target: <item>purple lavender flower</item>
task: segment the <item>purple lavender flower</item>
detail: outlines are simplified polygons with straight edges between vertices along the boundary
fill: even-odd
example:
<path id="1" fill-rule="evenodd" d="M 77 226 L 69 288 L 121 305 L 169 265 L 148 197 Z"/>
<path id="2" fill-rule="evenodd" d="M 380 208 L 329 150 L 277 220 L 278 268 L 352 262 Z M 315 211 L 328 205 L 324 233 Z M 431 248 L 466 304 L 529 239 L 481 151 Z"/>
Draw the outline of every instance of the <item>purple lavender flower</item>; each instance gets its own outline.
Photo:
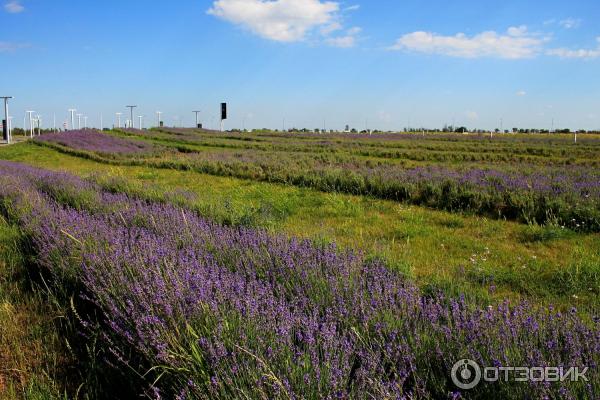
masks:
<path id="1" fill-rule="evenodd" d="M 106 154 L 140 154 L 153 152 L 154 148 L 153 145 L 141 141 L 124 139 L 93 130 L 76 130 L 57 133 L 53 133 L 45 134 L 35 139 L 37 141 L 56 144 L 78 150 L 82 150 Z"/>
<path id="2" fill-rule="evenodd" d="M 435 398 L 460 396 L 447 376 L 451 366 L 461 358 L 470 358 L 481 365 L 588 366 L 592 369 L 589 385 L 566 382 L 551 386 L 539 383 L 523 386 L 483 385 L 473 392 L 481 397 L 579 397 L 600 391 L 600 378 L 596 369 L 600 361 L 600 326 L 583 322 L 577 312 L 560 313 L 525 303 L 512 305 L 507 302 L 482 310 L 466 303 L 464 297 L 449 299 L 440 294 L 425 297 L 415 285 L 381 263 L 352 252 L 341 252 L 335 245 L 319 246 L 310 241 L 274 235 L 259 229 L 220 226 L 190 211 L 172 205 L 147 202 L 105 192 L 74 177 L 0 161 L 0 204 L 13 221 L 18 221 L 32 239 L 39 266 L 51 274 L 55 289 L 75 283 L 82 299 L 94 307 L 98 320 L 87 321 L 90 327 L 100 326 L 102 342 L 114 365 L 122 365 L 124 372 L 133 368 L 148 381 L 147 393 L 154 397 L 223 398 L 249 397 L 254 398 Z M 76 187 L 95 194 L 84 202 L 70 198 L 77 195 Z"/>

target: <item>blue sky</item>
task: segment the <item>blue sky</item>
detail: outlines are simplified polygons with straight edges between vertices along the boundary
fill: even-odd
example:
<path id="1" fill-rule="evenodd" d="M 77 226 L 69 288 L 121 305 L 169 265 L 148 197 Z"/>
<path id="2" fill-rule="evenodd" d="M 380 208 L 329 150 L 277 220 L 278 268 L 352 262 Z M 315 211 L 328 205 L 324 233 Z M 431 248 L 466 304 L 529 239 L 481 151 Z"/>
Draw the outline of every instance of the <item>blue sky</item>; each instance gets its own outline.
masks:
<path id="1" fill-rule="evenodd" d="M 600 8 L 596 0 L 494 1 L 468 1 L 380 0 L 334 1 L 304 0 L 134 1 L 0 0 L 0 95 L 12 95 L 11 110 L 16 126 L 22 125 L 24 110 L 31 109 L 42 115 L 45 126 L 51 125 L 53 113 L 60 124 L 67 119 L 67 109 L 73 107 L 88 116 L 88 125 L 99 126 L 101 112 L 106 126 L 114 123 L 116 112 L 126 112 L 125 104 L 138 104 L 147 124 L 156 122 L 155 111 L 161 110 L 166 124 L 173 124 L 177 115 L 187 126 L 194 123 L 193 109 L 203 109 L 201 118 L 205 125 L 215 126 L 220 101 L 230 103 L 231 117 L 225 127 L 283 127 L 299 127 L 341 129 L 346 123 L 356 128 L 401 129 L 407 125 L 437 127 L 452 123 L 486 129 L 513 126 L 550 128 L 553 118 L 557 127 L 600 129 Z"/>

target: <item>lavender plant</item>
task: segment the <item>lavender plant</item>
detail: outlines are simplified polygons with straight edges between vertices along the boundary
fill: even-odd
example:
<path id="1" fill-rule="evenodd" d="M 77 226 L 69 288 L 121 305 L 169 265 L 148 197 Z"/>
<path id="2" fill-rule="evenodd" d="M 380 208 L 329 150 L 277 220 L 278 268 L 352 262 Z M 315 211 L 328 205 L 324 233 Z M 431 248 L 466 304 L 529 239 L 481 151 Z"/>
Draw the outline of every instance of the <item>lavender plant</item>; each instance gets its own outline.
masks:
<path id="1" fill-rule="evenodd" d="M 337 249 L 335 245 L 319 246 L 309 241 L 273 235 L 259 229 L 224 227 L 182 208 L 132 199 L 124 195 L 103 192 L 93 185 L 66 174 L 58 174 L 1 161 L 0 175 L 2 211 L 21 224 L 33 242 L 39 266 L 52 275 L 55 288 L 74 282 L 82 302 L 95 309 L 82 318 L 84 331 L 99 332 L 110 365 L 127 373 L 135 372 L 135 381 L 143 381 L 145 396 L 157 398 L 292 398 L 296 399 L 347 398 L 596 398 L 600 392 L 600 318 L 583 322 L 575 308 L 568 313 L 507 302 L 481 309 L 439 293 L 422 294 L 412 283 L 387 268 L 382 262 Z M 589 366 L 589 383 L 484 383 L 471 392 L 459 392 L 448 376 L 454 362 L 466 357 L 486 366 Z M 92 193 L 81 202 L 77 193 Z"/>
<path id="2" fill-rule="evenodd" d="M 339 135 L 238 135 L 219 137 L 214 133 L 179 130 L 171 132 L 127 130 L 119 132 L 129 138 L 123 139 L 98 133 L 98 143 L 88 142 L 86 150 L 104 155 L 93 160 L 132 165 L 145 165 L 157 168 L 190 169 L 204 173 L 314 188 L 320 190 L 373 196 L 451 211 L 474 213 L 493 218 L 504 218 L 529 223 L 558 225 L 580 231 L 600 232 L 600 175 L 597 169 L 587 165 L 565 165 L 564 157 L 568 149 L 592 164 L 598 153 L 596 142 L 592 140 L 574 149 L 566 148 L 563 139 L 528 138 L 509 142 L 505 139 L 488 143 L 478 136 L 466 140 L 453 135 L 421 139 L 415 135 L 380 135 L 375 138 L 350 138 Z M 139 159 L 139 153 L 114 152 L 101 141 L 122 141 L 116 147 L 138 143 L 141 147 L 153 145 L 129 137 L 149 140 L 178 152 L 161 158 Z M 412 166 L 406 165 L 407 159 L 416 160 L 426 165 Z M 80 135 L 89 141 L 87 133 Z M 551 161 L 560 156 L 561 162 Z M 70 132 L 63 136 L 70 139 Z"/>
<path id="3" fill-rule="evenodd" d="M 89 129 L 68 131 L 57 133 L 51 133 L 43 135 L 34 140 L 44 143 L 55 144 L 73 149 L 99 153 L 105 155 L 140 155 L 146 153 L 150 153 L 154 150 L 153 145 L 139 141 L 134 141 L 120 138 Z"/>

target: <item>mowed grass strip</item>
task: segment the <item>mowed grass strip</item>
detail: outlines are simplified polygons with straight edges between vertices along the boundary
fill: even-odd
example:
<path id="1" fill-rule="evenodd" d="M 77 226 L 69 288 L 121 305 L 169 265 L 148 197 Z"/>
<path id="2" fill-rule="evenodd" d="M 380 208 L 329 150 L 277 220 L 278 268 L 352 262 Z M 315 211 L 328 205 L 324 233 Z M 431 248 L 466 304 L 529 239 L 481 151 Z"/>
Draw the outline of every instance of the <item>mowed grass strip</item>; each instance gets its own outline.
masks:
<path id="1" fill-rule="evenodd" d="M 358 249 L 374 256 L 385 258 L 388 264 L 412 277 L 426 290 L 442 290 L 454 295 L 463 294 L 480 304 L 507 297 L 515 300 L 526 297 L 540 304 L 552 303 L 564 308 L 575 306 L 594 315 L 599 310 L 600 234 L 578 234 L 558 228 L 526 225 L 505 221 L 438 211 L 360 196 L 321 192 L 309 189 L 207 175 L 189 171 L 158 169 L 141 166 L 112 166 L 60 153 L 52 149 L 24 143 L 0 150 L 0 158 L 18 161 L 53 170 L 61 170 L 84 176 L 96 175 L 102 179 L 115 178 L 123 186 L 122 190 L 140 193 L 156 198 L 166 193 L 184 189 L 196 194 L 191 206 L 208 216 L 222 221 L 263 226 L 273 231 L 325 241 L 335 241 L 343 247 Z"/>

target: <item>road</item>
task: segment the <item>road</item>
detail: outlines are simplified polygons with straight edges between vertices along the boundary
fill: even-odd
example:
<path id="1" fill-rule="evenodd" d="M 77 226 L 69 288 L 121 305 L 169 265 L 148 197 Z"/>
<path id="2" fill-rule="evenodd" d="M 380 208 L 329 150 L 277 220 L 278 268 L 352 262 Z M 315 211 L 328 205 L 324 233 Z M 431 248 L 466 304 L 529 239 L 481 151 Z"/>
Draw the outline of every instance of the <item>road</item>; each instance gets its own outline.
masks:
<path id="1" fill-rule="evenodd" d="M 29 139 L 29 137 L 22 136 L 18 135 L 20 136 L 13 136 L 12 141 L 10 144 L 14 144 L 19 143 L 25 141 Z M 0 146 L 6 146 L 8 145 L 5 140 L 0 140 Z"/>

